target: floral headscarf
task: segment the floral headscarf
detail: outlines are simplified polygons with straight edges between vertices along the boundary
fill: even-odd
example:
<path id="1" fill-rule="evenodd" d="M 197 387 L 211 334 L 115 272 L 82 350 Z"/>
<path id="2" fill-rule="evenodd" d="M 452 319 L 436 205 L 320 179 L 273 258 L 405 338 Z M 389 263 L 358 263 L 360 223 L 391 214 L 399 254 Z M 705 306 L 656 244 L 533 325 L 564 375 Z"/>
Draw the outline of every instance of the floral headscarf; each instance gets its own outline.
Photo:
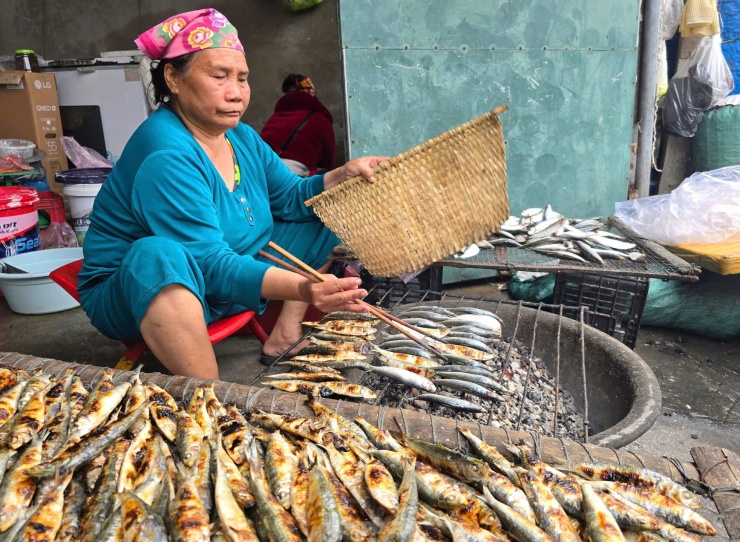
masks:
<path id="1" fill-rule="evenodd" d="M 157 60 L 172 58 L 208 48 L 229 48 L 244 52 L 244 48 L 239 40 L 236 28 L 217 10 L 211 8 L 182 13 L 169 18 L 140 35 L 135 41 L 138 48 L 150 59 Z"/>
<path id="2" fill-rule="evenodd" d="M 295 80 L 293 84 L 289 85 L 286 90 L 286 92 L 300 91 L 305 92 L 311 95 L 311 96 L 315 96 L 316 90 L 314 85 L 310 77 L 295 76 Z"/>

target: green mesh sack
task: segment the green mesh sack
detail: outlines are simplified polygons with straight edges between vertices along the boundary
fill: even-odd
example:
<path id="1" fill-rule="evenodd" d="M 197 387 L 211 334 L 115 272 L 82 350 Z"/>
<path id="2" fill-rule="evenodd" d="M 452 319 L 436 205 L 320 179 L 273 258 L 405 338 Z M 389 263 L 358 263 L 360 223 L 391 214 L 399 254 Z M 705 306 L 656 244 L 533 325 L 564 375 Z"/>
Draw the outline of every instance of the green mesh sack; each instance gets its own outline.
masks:
<path id="1" fill-rule="evenodd" d="M 692 157 L 695 171 L 705 172 L 728 166 L 740 165 L 740 106 L 725 106 L 707 111 L 692 142 Z"/>
<path id="2" fill-rule="evenodd" d="M 293 11 L 299 11 L 307 9 L 315 6 L 319 4 L 323 0 L 283 0 L 283 4 L 288 10 Z"/>
<path id="3" fill-rule="evenodd" d="M 552 303 L 553 299 L 557 274 L 551 273 L 537 277 L 522 278 L 519 274 L 515 274 L 512 278 L 509 284 L 509 292 L 514 299 L 529 302 L 535 302 Z"/>

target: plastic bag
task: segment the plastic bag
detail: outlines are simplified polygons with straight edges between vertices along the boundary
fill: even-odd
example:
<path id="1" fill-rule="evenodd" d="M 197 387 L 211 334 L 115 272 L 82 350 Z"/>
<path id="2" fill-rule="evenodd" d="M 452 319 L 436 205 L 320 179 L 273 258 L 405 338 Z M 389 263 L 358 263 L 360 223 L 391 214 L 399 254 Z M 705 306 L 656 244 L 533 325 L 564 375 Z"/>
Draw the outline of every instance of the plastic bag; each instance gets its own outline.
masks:
<path id="1" fill-rule="evenodd" d="M 96 168 L 105 167 L 109 168 L 113 165 L 95 150 L 81 145 L 71 136 L 62 136 L 62 146 L 67 157 L 77 168 Z"/>
<path id="2" fill-rule="evenodd" d="M 29 165 L 27 161 L 19 155 L 0 156 L 0 173 L 9 173 L 25 171 L 34 171 L 33 167 Z"/>
<path id="3" fill-rule="evenodd" d="M 703 118 L 704 112 L 729 94 L 735 86 L 732 74 L 722 52 L 720 35 L 702 38 L 688 61 L 681 65 L 670 82 L 663 106 L 663 127 L 668 133 L 684 137 L 693 137 L 696 133 L 698 126 Z"/>
<path id="4" fill-rule="evenodd" d="M 697 243 L 702 244 L 722 242 L 740 234 L 740 166 L 731 166 L 711 171 L 695 173 L 676 188 L 671 194 L 647 197 L 615 203 L 615 215 L 641 236 L 665 245 L 674 246 Z"/>
<path id="5" fill-rule="evenodd" d="M 662 40 L 670 40 L 676 32 L 681 21 L 684 4 L 683 0 L 662 0 L 661 7 L 661 16 L 660 20 L 661 24 L 660 29 L 660 36 Z"/>
<path id="6" fill-rule="evenodd" d="M 66 222 L 50 222 L 48 227 L 40 232 L 41 242 L 41 249 L 58 248 L 77 247 L 78 243 L 76 235 L 72 227 Z"/>

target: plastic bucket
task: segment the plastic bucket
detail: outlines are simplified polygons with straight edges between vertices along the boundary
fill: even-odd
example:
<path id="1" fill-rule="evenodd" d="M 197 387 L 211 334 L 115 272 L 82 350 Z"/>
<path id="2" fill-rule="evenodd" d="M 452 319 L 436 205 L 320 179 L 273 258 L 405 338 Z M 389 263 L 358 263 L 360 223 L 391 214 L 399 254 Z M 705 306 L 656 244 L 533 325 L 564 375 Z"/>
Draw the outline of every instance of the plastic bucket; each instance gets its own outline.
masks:
<path id="1" fill-rule="evenodd" d="M 73 261 L 82 259 L 83 253 L 81 248 L 59 248 L 45 250 L 13 256 L 5 259 L 0 262 L 23 272 L 5 272 L 5 266 L 0 264 L 0 286 L 11 310 L 20 314 L 47 314 L 78 307 L 79 303 L 60 286 L 55 283 L 49 278 L 49 274 L 54 270 Z"/>
<path id="2" fill-rule="evenodd" d="M 79 246 L 83 246 L 84 240 L 90 224 L 90 215 L 92 211 L 95 198 L 103 184 L 81 184 L 77 185 L 64 185 L 63 192 L 68 199 L 72 226 L 75 232 Z"/>
<path id="3" fill-rule="evenodd" d="M 90 223 L 90 215 L 92 211 L 95 198 L 103 183 L 110 172 L 112 168 L 79 168 L 55 173 L 55 180 L 63 185 L 63 193 L 68 199 L 72 225 L 77 237 L 78 245 L 82 248 Z"/>
<path id="4" fill-rule="evenodd" d="M 0 259 L 10 256 L 38 250 L 40 246 L 40 239 L 38 223 L 38 214 L 36 205 L 39 200 L 37 192 L 34 188 L 20 187 L 0 187 Z"/>

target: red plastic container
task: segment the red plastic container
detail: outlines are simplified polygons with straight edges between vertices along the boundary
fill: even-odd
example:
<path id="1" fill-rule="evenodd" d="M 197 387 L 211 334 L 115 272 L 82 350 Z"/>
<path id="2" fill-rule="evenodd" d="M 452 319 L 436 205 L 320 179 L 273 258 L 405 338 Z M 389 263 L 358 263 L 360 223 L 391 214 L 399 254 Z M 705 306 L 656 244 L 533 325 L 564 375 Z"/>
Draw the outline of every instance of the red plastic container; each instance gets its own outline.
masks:
<path id="1" fill-rule="evenodd" d="M 64 204 L 62 196 L 53 192 L 48 191 L 38 192 L 39 201 L 37 205 L 38 211 L 46 211 L 51 222 L 62 223 L 66 221 L 66 217 L 64 209 Z"/>
<path id="2" fill-rule="evenodd" d="M 40 240 L 38 224 L 38 215 L 36 205 L 38 201 L 37 191 L 33 188 L 21 187 L 0 187 L 0 258 L 37 250 L 40 246 Z"/>

